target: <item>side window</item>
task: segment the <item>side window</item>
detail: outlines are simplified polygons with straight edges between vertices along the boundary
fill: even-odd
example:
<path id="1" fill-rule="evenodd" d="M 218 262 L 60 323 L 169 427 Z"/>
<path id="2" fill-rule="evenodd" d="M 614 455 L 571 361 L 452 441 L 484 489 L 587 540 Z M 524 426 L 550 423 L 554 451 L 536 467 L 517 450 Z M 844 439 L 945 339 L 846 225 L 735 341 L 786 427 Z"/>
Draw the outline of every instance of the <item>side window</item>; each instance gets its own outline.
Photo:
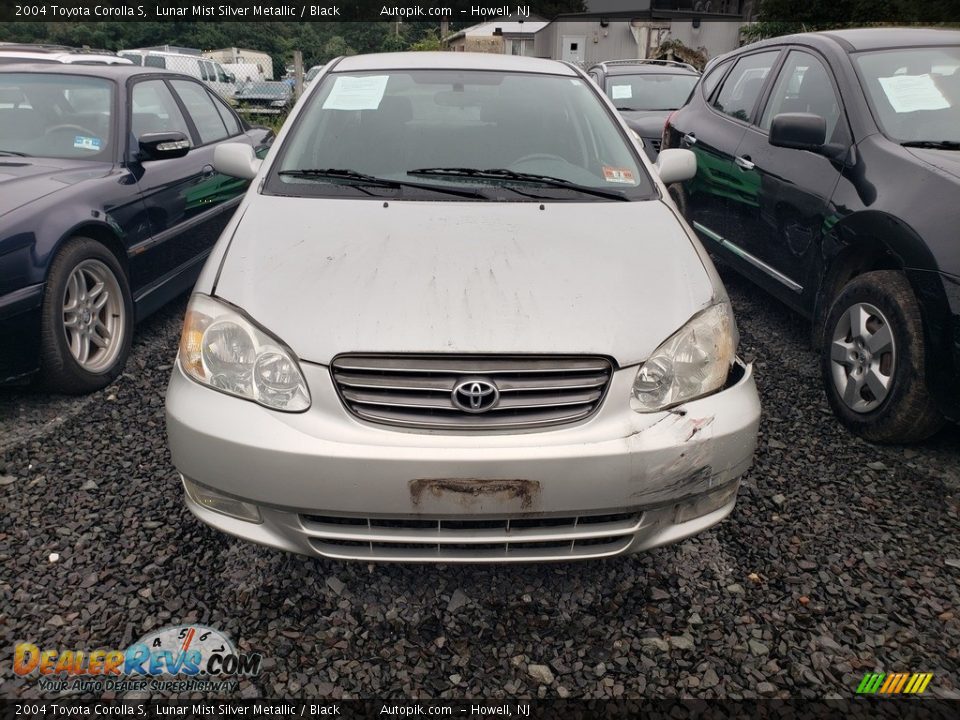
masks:
<path id="1" fill-rule="evenodd" d="M 759 96 L 765 80 L 779 54 L 779 49 L 745 56 L 739 59 L 725 79 L 712 105 L 719 111 L 741 120 L 748 121 Z"/>
<path id="2" fill-rule="evenodd" d="M 834 135 L 841 113 L 840 104 L 826 67 L 818 58 L 806 52 L 798 51 L 791 51 L 779 74 L 760 122 L 760 128 L 768 130 L 775 115 L 782 113 L 798 112 L 815 114 L 824 118 L 826 125 L 826 136 L 829 142 Z"/>
<path id="3" fill-rule="evenodd" d="M 206 81 L 211 81 L 215 80 L 215 75 L 212 64 L 206 61 L 200 61 L 202 78 Z"/>
<path id="4" fill-rule="evenodd" d="M 725 73 L 729 68 L 732 62 L 728 60 L 720 63 L 709 71 L 706 76 L 702 79 L 700 84 L 702 93 L 704 98 L 709 100 L 714 91 L 719 84 Z"/>
<path id="5" fill-rule="evenodd" d="M 160 80 L 147 80 L 134 85 L 131 97 L 132 110 L 131 115 L 131 129 L 135 137 L 139 138 L 143 134 L 168 131 L 180 131 L 189 139 L 191 134 L 187 124 L 172 94 L 164 82 Z"/>
<path id="6" fill-rule="evenodd" d="M 221 99 L 211 92 L 211 98 L 227 129 L 229 137 L 239 134 L 241 130 L 239 122 L 231 111 Z"/>
<path id="7" fill-rule="evenodd" d="M 146 66 L 160 68 L 166 68 L 166 58 L 162 56 L 147 55 L 149 56 L 145 56 L 143 64 Z"/>
<path id="8" fill-rule="evenodd" d="M 224 139 L 228 135 L 226 127 L 209 94 L 204 87 L 196 83 L 183 80 L 172 80 L 171 84 L 186 107 L 200 135 L 201 144 L 207 144 Z"/>

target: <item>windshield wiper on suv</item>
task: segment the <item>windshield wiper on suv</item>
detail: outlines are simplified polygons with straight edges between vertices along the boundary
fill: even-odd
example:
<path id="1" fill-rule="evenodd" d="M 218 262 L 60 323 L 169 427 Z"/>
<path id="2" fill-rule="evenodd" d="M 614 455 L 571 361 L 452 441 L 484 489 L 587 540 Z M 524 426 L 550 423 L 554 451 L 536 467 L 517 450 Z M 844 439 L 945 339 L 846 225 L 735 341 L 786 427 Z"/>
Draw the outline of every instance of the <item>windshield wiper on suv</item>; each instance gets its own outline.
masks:
<path id="1" fill-rule="evenodd" d="M 349 169 L 341 169 L 331 168 L 321 169 L 293 169 L 279 171 L 278 175 L 307 178 L 343 180 L 358 186 L 371 186 L 396 189 L 407 187 L 472 198 L 487 199 L 485 195 L 478 192 L 445 187 L 428 184 L 382 178 Z"/>
<path id="2" fill-rule="evenodd" d="M 485 169 L 448 167 L 450 168 L 424 168 L 407 171 L 409 175 L 420 176 L 461 177 L 513 181 L 532 182 L 547 186 L 561 188 L 609 199 L 623 201 L 629 201 L 628 197 L 619 192 L 594 188 L 577 184 L 565 179 L 556 177 L 529 173 L 518 172 L 502 168 Z"/>
<path id="3" fill-rule="evenodd" d="M 917 140 L 902 142 L 901 145 L 905 147 L 913 147 L 948 150 L 960 150 L 960 141 L 942 140 Z"/>
<path id="4" fill-rule="evenodd" d="M 24 157 L 29 157 L 26 153 L 15 151 L 10 150 L 0 149 L 0 154 L 5 155 Z"/>

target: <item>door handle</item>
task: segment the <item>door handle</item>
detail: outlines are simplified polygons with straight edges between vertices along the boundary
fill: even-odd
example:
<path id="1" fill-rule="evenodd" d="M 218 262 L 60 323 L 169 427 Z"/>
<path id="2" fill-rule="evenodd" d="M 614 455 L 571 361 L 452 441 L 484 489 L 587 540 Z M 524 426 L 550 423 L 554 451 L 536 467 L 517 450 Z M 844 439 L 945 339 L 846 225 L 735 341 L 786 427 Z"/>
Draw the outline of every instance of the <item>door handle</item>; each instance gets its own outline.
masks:
<path id="1" fill-rule="evenodd" d="M 683 135 L 681 139 L 682 144 L 689 146 L 693 146 L 697 143 L 697 139 L 694 134 L 690 133 Z"/>
<path id="2" fill-rule="evenodd" d="M 211 177 L 215 174 L 215 170 L 213 166 L 208 164 L 203 167 L 201 171 L 201 176 L 205 178 Z"/>
<path id="3" fill-rule="evenodd" d="M 737 156 L 735 159 L 735 163 L 741 168 L 745 170 L 751 170 L 755 168 L 755 163 L 752 162 L 748 156 Z"/>

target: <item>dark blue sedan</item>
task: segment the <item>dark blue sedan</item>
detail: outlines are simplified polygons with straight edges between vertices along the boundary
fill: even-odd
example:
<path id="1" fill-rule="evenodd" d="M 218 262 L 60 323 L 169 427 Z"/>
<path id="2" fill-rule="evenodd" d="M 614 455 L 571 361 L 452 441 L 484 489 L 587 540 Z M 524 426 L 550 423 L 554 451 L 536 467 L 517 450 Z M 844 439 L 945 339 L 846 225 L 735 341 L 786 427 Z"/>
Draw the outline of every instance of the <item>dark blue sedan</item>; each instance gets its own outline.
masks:
<path id="1" fill-rule="evenodd" d="M 38 374 L 49 390 L 72 393 L 88 392 L 109 384 L 121 371 L 129 352 L 134 324 L 193 285 L 208 254 L 238 205 L 249 182 L 218 174 L 213 167 L 214 148 L 221 142 L 247 142 L 262 154 L 273 137 L 270 130 L 249 127 L 221 98 L 190 77 L 151 68 L 94 66 L 6 65 L 0 78 L 0 383 L 24 382 Z"/>

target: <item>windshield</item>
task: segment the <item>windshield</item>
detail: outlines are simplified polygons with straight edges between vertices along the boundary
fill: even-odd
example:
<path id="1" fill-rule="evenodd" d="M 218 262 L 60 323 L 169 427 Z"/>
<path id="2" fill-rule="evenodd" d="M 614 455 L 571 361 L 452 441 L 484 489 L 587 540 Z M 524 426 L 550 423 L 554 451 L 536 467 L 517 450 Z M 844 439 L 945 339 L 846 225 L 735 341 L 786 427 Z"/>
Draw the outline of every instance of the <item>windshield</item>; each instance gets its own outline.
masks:
<path id="1" fill-rule="evenodd" d="M 634 111 L 673 110 L 683 105 L 698 80 L 698 76 L 692 75 L 662 74 L 645 74 L 634 75 L 612 75 L 608 77 L 606 92 L 619 110 Z"/>
<path id="2" fill-rule="evenodd" d="M 371 192 L 370 186 L 347 188 L 359 180 L 306 175 L 302 170 L 337 169 L 393 181 L 416 181 L 419 187 L 393 190 L 408 199 L 424 195 L 424 186 L 468 190 L 484 199 L 508 197 L 512 200 L 603 200 L 613 193 L 579 193 L 569 186 L 615 191 L 618 199 L 646 199 L 652 192 L 651 183 L 617 125 L 582 78 L 521 73 L 430 69 L 327 75 L 293 128 L 267 185 L 268 193 L 317 195 Z M 381 194 L 391 192 L 383 186 L 374 190 Z M 547 176 L 539 183 L 529 175 Z M 476 173 L 496 168 L 500 173 Z"/>
<path id="3" fill-rule="evenodd" d="M 898 142 L 960 142 L 960 46 L 908 48 L 856 54 L 856 64 L 871 104 L 876 121 L 885 135 Z"/>
<path id="4" fill-rule="evenodd" d="M 1 73 L 0 78 L 0 153 L 13 153 L 36 157 L 93 159 L 103 160 L 111 158 L 113 103 L 113 84 L 104 79 L 74 75 L 27 73 Z"/>

